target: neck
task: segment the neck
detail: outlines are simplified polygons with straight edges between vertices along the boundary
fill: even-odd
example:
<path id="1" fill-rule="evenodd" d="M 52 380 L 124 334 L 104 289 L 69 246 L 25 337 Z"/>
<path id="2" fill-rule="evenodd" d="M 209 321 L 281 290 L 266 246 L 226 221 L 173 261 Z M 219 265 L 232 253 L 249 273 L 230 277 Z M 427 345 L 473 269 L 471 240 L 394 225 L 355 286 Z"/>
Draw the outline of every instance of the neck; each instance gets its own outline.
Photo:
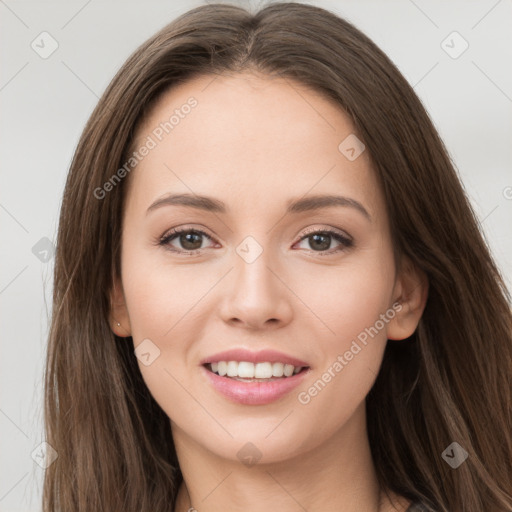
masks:
<path id="1" fill-rule="evenodd" d="M 189 437 L 173 423 L 173 436 L 184 481 L 179 490 L 175 512 L 213 512 L 228 510 L 250 510 L 254 512 L 266 512 L 277 509 L 283 512 L 295 512 L 301 508 L 305 510 L 336 510 L 342 512 L 385 512 L 406 509 L 390 507 L 381 494 L 367 438 L 364 407 L 351 417 L 348 423 L 325 442 L 306 453 L 300 452 L 288 460 L 245 466 L 238 461 L 225 458 L 211 452 Z M 239 441 L 241 447 L 245 442 Z"/>

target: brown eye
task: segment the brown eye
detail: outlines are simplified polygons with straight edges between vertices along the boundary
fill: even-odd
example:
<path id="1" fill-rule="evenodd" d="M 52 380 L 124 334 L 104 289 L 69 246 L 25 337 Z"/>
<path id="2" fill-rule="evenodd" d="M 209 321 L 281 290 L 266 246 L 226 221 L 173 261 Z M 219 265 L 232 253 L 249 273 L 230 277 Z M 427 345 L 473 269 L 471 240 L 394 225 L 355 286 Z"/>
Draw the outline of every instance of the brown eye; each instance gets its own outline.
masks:
<path id="1" fill-rule="evenodd" d="M 301 238 L 300 242 L 307 240 L 308 241 L 309 249 L 313 252 L 331 254 L 352 246 L 354 241 L 346 237 L 335 231 L 329 230 L 323 230 L 310 233 Z M 342 247 L 342 249 L 329 250 L 333 239 L 339 243 Z"/>
<path id="2" fill-rule="evenodd" d="M 161 239 L 159 245 L 167 246 L 170 250 L 178 252 L 194 252 L 203 249 L 202 244 L 204 236 L 205 237 L 211 240 L 211 237 L 203 231 L 195 229 L 175 229 Z M 170 244 L 175 240 L 182 246 L 177 248 Z"/>
<path id="3" fill-rule="evenodd" d="M 187 250 L 193 250 L 201 248 L 202 242 L 202 235 L 198 233 L 194 232 L 189 232 L 187 233 L 182 233 L 178 235 L 178 239 L 182 245 L 183 248 Z"/>

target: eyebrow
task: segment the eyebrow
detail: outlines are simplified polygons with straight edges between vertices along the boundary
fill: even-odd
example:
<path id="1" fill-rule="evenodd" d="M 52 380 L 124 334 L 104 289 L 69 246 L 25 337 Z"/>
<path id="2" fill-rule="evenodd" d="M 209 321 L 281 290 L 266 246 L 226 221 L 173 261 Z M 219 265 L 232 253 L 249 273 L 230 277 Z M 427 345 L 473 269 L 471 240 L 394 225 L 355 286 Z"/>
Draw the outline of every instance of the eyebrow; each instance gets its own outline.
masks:
<path id="1" fill-rule="evenodd" d="M 354 199 L 342 196 L 334 195 L 316 195 L 294 200 L 288 200 L 286 213 L 300 213 L 308 211 L 313 211 L 334 206 L 341 207 L 350 207 L 356 209 L 372 223 L 372 218 L 366 209 L 361 203 Z M 171 194 L 158 199 L 148 207 L 147 213 L 163 206 L 176 205 L 185 206 L 216 213 L 227 213 L 228 208 L 225 203 L 212 197 L 192 194 Z"/>

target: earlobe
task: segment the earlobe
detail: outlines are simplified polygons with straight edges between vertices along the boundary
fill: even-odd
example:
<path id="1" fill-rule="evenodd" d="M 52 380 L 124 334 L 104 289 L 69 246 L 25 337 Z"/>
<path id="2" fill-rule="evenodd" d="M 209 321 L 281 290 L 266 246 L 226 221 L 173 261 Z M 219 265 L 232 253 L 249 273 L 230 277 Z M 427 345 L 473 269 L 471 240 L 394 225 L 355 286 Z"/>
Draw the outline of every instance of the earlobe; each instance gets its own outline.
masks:
<path id="1" fill-rule="evenodd" d="M 428 297 L 428 291 L 429 287 L 428 278 L 424 271 L 407 259 L 404 263 L 403 269 L 397 279 L 394 292 L 395 302 L 401 306 L 395 308 L 396 314 L 394 318 L 389 322 L 387 332 L 387 339 L 400 340 L 408 338 L 413 334 L 417 327 L 425 308 Z"/>
<path id="2" fill-rule="evenodd" d="M 122 285 L 119 279 L 114 279 L 113 286 L 110 295 L 110 303 L 109 322 L 112 330 L 118 337 L 127 337 L 131 336 L 131 328 Z"/>

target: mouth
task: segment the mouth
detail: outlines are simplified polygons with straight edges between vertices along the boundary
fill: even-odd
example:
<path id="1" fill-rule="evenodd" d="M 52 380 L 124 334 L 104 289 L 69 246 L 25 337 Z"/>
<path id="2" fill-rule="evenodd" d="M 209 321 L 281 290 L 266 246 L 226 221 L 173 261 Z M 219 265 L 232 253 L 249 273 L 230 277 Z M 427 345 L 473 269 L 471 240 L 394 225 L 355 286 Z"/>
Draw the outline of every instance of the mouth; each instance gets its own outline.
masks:
<path id="1" fill-rule="evenodd" d="M 245 361 L 217 361 L 203 364 L 202 368 L 209 382 L 215 390 L 230 401 L 238 404 L 249 405 L 266 405 L 285 397 L 304 380 L 305 376 L 312 370 L 309 366 L 297 366 L 276 362 L 270 362 L 266 361 L 254 363 Z"/>
<path id="2" fill-rule="evenodd" d="M 309 366 L 297 366 L 280 362 L 260 362 L 256 363 L 244 361 L 219 361 L 217 362 L 207 363 L 203 365 L 207 370 L 221 377 L 225 377 L 231 379 L 241 382 L 271 382 L 283 379 L 288 379 L 293 376 L 308 370 Z"/>

